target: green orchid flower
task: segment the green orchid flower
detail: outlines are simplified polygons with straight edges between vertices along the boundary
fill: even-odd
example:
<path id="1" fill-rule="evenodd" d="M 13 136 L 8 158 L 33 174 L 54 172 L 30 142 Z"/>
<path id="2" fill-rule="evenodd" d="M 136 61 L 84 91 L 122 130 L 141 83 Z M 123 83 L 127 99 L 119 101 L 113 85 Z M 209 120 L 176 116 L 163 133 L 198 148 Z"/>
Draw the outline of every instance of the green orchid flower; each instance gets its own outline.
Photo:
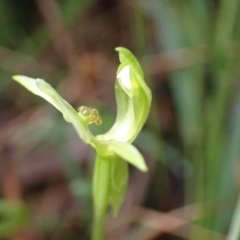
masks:
<path id="1" fill-rule="evenodd" d="M 139 151 L 131 144 L 141 130 L 148 116 L 151 103 L 151 92 L 144 80 L 143 72 L 137 60 L 130 51 L 122 47 L 115 48 L 119 53 L 120 65 L 117 71 L 117 78 L 115 86 L 116 99 L 117 103 L 117 115 L 115 123 L 109 131 L 104 134 L 94 136 L 88 128 L 88 124 L 94 122 L 101 124 L 101 119 L 97 111 L 86 107 L 80 108 L 78 112 L 70 106 L 48 83 L 41 79 L 35 79 L 19 75 L 13 76 L 13 79 L 35 94 L 45 99 L 61 112 L 66 121 L 72 123 L 80 137 L 84 142 L 91 145 L 96 151 L 96 160 L 94 172 L 93 188 L 94 210 L 94 221 L 93 240 L 102 239 L 103 233 L 103 225 L 108 204 L 112 206 L 113 214 L 116 215 L 124 199 L 128 180 L 128 169 L 127 162 L 133 165 L 143 172 L 147 171 L 147 167 L 143 158 Z M 95 114 L 90 120 L 89 115 L 94 113 Z"/>

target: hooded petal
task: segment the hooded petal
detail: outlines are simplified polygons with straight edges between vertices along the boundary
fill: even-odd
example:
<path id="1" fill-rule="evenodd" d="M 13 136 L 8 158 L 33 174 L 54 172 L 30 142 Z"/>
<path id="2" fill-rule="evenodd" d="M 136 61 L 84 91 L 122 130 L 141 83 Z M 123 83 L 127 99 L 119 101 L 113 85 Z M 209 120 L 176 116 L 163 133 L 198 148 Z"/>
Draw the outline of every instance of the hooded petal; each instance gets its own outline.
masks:
<path id="1" fill-rule="evenodd" d="M 123 142 L 132 142 L 136 137 L 142 128 L 146 120 L 149 113 L 151 102 L 151 92 L 144 80 L 142 70 L 137 60 L 130 51 L 124 48 L 120 47 L 115 49 L 119 52 L 120 63 L 121 62 L 117 72 L 117 79 L 115 87 L 116 98 L 117 104 L 117 115 L 116 120 L 112 128 L 106 133 L 97 137 L 102 140 L 117 140 Z"/>

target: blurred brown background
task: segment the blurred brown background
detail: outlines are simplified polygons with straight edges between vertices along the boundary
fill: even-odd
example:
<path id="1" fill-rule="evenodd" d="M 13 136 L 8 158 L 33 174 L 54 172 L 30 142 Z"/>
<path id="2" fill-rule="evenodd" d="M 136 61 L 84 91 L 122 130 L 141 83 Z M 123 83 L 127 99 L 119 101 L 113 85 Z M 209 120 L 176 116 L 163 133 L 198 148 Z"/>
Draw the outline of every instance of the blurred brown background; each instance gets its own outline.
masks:
<path id="1" fill-rule="evenodd" d="M 154 0 L 150 1 L 138 0 L 0 0 L 0 205 L 0 239 L 19 240 L 61 240 L 90 239 L 92 216 L 92 205 L 91 188 L 94 151 L 79 139 L 72 126 L 64 121 L 62 115 L 41 99 L 33 95 L 11 80 L 12 75 L 18 74 L 45 79 L 70 103 L 76 108 L 85 105 L 97 108 L 103 119 L 103 126 L 90 126 L 94 134 L 102 133 L 109 129 L 115 120 L 116 109 L 114 91 L 116 72 L 119 62 L 115 47 L 122 46 L 131 50 L 141 63 L 147 82 L 153 92 L 153 103 L 148 121 L 135 143 L 145 157 L 149 170 L 145 175 L 130 166 L 130 181 L 126 200 L 118 217 L 114 219 L 109 215 L 106 225 L 106 239 L 111 240 L 123 239 L 127 240 L 188 239 L 225 239 L 230 225 L 239 187 L 240 111 L 239 86 L 239 69 L 240 51 L 239 0 L 210 1 L 204 0 Z"/>

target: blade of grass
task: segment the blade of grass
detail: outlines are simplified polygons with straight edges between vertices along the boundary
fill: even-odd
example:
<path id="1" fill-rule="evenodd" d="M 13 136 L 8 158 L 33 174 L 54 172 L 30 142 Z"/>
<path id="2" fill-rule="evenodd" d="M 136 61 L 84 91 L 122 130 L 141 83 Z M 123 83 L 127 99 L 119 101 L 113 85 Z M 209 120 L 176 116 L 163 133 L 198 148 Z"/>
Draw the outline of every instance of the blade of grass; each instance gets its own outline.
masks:
<path id="1" fill-rule="evenodd" d="M 230 88 L 233 77 L 233 68 L 229 58 L 229 52 L 232 40 L 234 27 L 236 20 L 237 7 L 238 1 L 236 0 L 229 0 L 231 1 L 221 0 L 217 21 L 216 31 L 212 48 L 213 50 L 213 62 L 211 66 L 213 85 L 214 83 L 214 91 L 209 99 L 207 112 L 208 120 L 206 152 L 208 174 L 207 179 L 209 180 L 208 191 L 208 199 L 213 200 L 217 198 L 216 191 L 219 191 L 218 186 L 218 181 L 222 174 L 219 170 L 218 166 L 222 164 L 225 149 L 224 148 L 226 132 L 225 116 L 228 105 Z"/>
<path id="2" fill-rule="evenodd" d="M 239 240 L 240 236 L 240 195 L 239 195 L 234 212 L 230 226 L 228 237 L 227 239 L 230 240 Z"/>

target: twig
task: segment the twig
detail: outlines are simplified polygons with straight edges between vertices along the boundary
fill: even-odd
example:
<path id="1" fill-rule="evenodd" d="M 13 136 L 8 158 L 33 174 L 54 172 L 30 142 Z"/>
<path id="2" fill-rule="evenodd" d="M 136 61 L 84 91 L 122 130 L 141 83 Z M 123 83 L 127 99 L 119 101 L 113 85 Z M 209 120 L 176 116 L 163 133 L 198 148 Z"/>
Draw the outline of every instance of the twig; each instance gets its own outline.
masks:
<path id="1" fill-rule="evenodd" d="M 190 222 L 200 217 L 202 206 L 200 205 L 191 205 L 182 208 L 176 209 L 172 211 L 167 213 L 163 213 L 156 211 L 143 208 L 136 207 L 123 211 L 116 224 L 107 230 L 110 231 L 115 231 L 113 230 L 120 227 L 123 225 L 132 223 L 136 222 L 142 224 L 142 227 L 132 232 L 131 237 L 126 239 L 139 239 L 137 240 L 146 239 L 151 239 L 164 233 L 168 233 L 188 239 L 189 231 L 190 229 L 195 231 L 199 233 L 199 238 L 194 238 L 201 240 L 201 234 L 207 235 L 213 237 L 210 239 L 215 239 L 222 240 L 227 238 L 224 235 L 211 230 L 200 226 L 196 224 Z"/>

